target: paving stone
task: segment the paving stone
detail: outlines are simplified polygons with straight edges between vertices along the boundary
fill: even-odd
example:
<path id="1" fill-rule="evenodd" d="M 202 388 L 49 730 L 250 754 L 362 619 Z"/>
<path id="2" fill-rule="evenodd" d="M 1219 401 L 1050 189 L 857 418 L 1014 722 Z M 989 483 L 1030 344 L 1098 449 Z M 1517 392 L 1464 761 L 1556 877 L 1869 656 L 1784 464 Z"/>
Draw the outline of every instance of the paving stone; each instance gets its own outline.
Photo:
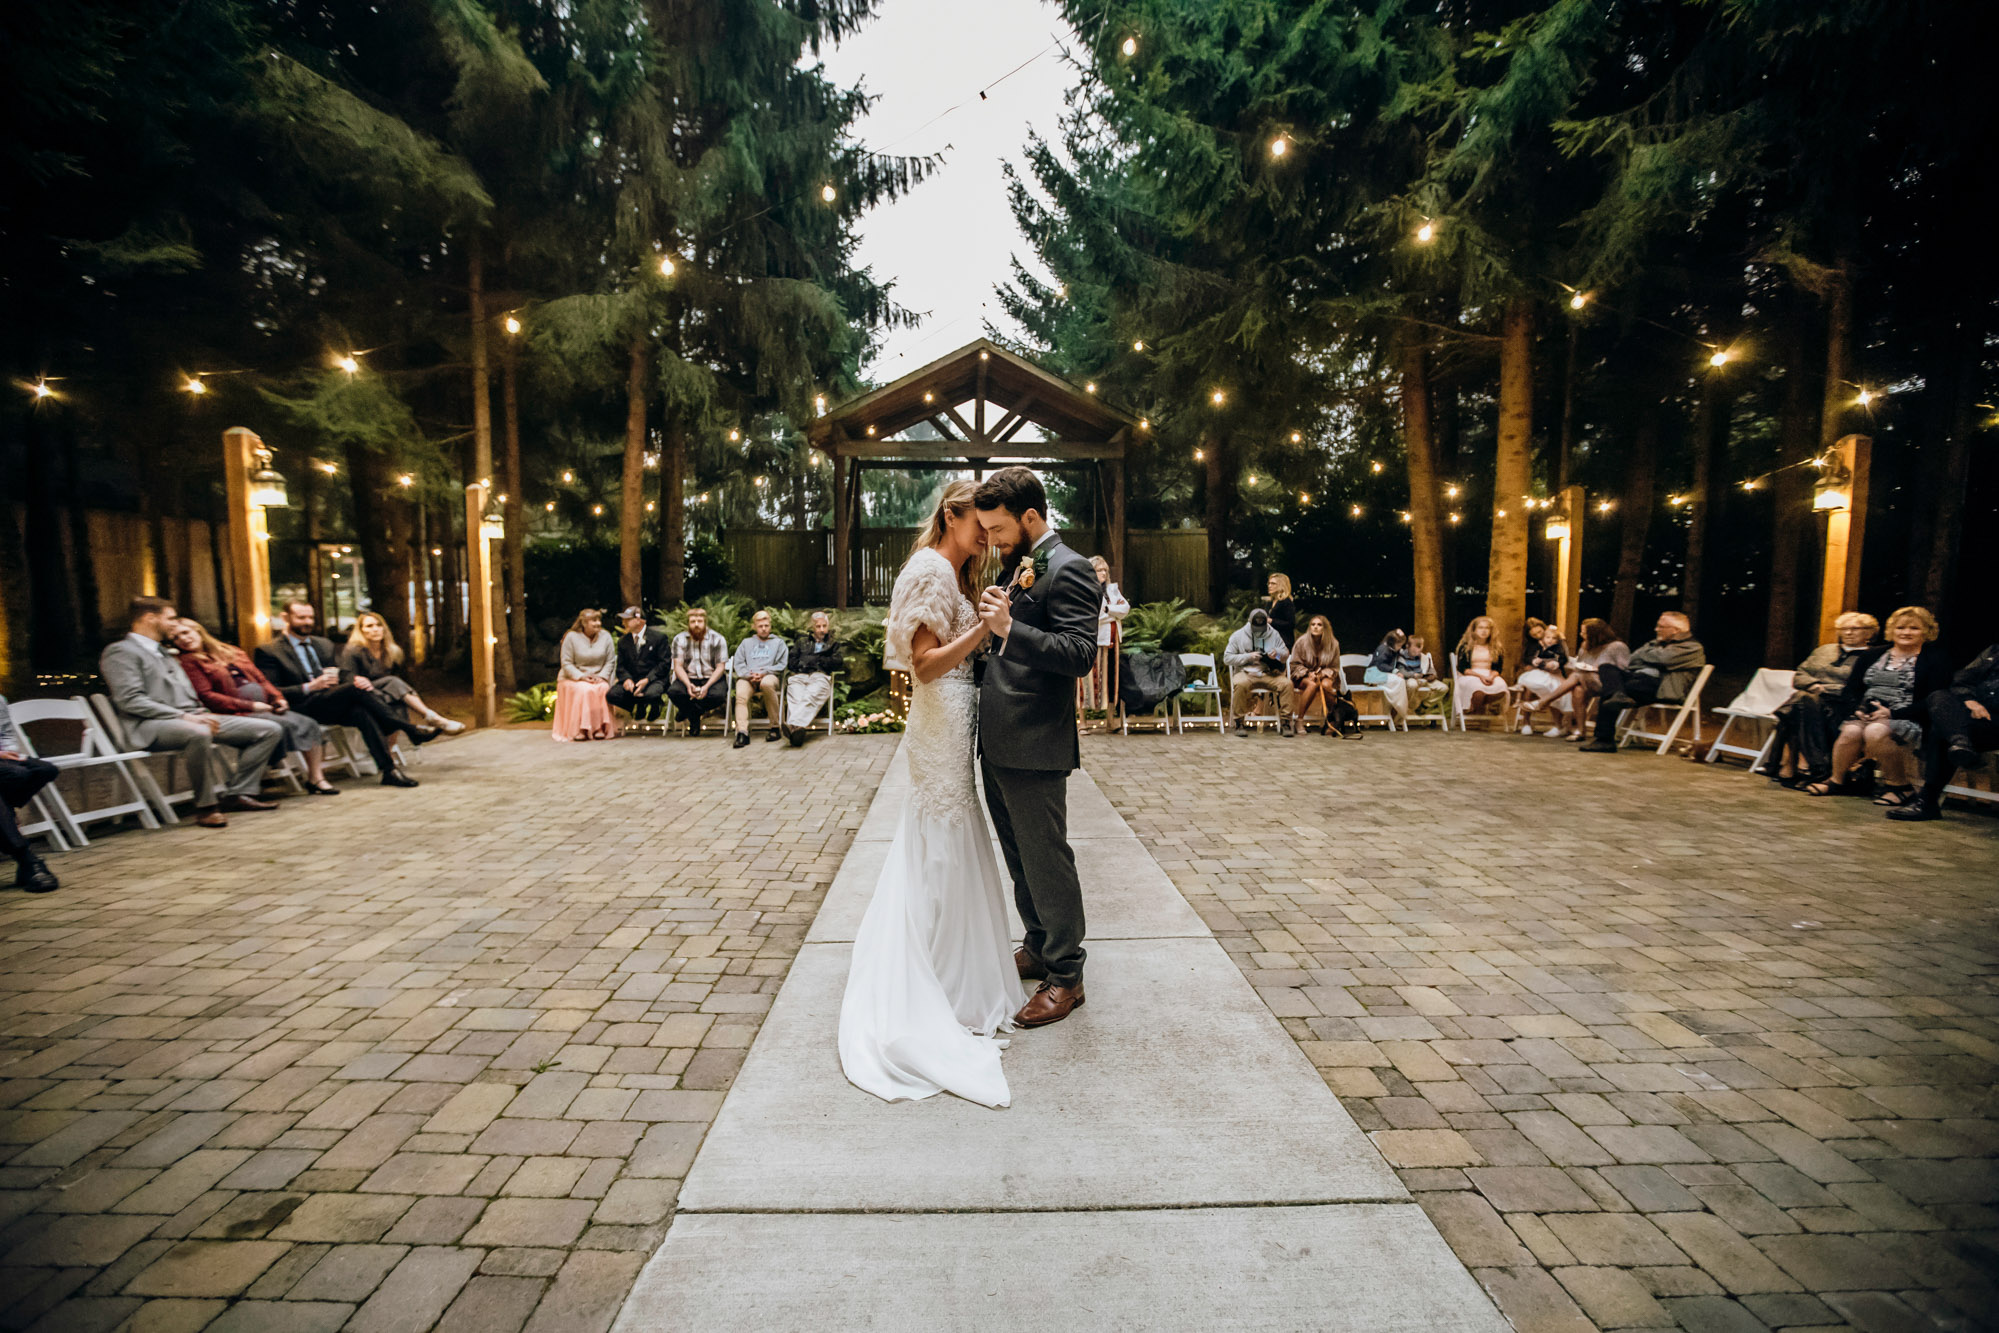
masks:
<path id="1" fill-rule="evenodd" d="M 227 1302 L 217 1299 L 154 1299 L 147 1302 L 132 1312 L 127 1322 L 119 1326 L 119 1333 L 196 1333 L 210 1324 L 227 1306 Z"/>
<path id="2" fill-rule="evenodd" d="M 1709 1214 L 1676 1213 L 1659 1215 L 1657 1223 L 1690 1257 L 1732 1294 L 1793 1291 L 1798 1285 L 1771 1263 L 1757 1247 L 1721 1219 Z"/>
<path id="3" fill-rule="evenodd" d="M 1555 1269 L 1553 1274 L 1588 1316 L 1603 1328 L 1641 1327 L 1645 1328 L 1674 1327 L 1675 1321 L 1632 1274 L 1624 1269 L 1599 1267 L 1567 1267 Z"/>
<path id="4" fill-rule="evenodd" d="M 368 1297 L 408 1251 L 405 1246 L 373 1244 L 337 1245 L 327 1253 L 286 1292 L 286 1299 L 297 1301 L 336 1301 L 358 1304 Z"/>
<path id="5" fill-rule="evenodd" d="M 140 1273 L 124 1288 L 127 1295 L 190 1297 L 230 1297 L 241 1293 L 290 1247 L 278 1241 L 225 1241 L 189 1240 L 176 1245 Z"/>
<path id="6" fill-rule="evenodd" d="M 483 1252 L 475 1249 L 424 1247 L 410 1251 L 376 1290 L 375 1294 L 356 1312 L 344 1333 L 419 1333 L 432 1327 L 476 1271 Z"/>
<path id="7" fill-rule="evenodd" d="M 1707 1296 L 1666 1300 L 1662 1302 L 1680 1326 L 1690 1333 L 1770 1333 L 1769 1327 L 1738 1302 L 1724 1297 Z"/>
<path id="8" fill-rule="evenodd" d="M 332 1303 L 281 1302 L 246 1300 L 234 1303 L 209 1327 L 206 1333 L 335 1333 L 346 1325 L 355 1308 L 348 1304 Z"/>
<path id="9" fill-rule="evenodd" d="M 3 1256 L 9 1266 L 106 1267 L 154 1231 L 161 1221 L 159 1217 L 78 1215 L 53 1218 Z"/>
<path id="10" fill-rule="evenodd" d="M 600 1223 L 645 1225 L 664 1221 L 672 1211 L 678 1192 L 678 1182 L 657 1180 L 622 1180 L 611 1185 L 593 1214 L 593 1220 Z"/>
<path id="11" fill-rule="evenodd" d="M 1550 1228 L 1574 1254 L 1583 1266 L 1671 1265 L 1687 1262 L 1686 1257 L 1651 1221 L 1633 1214 L 1556 1214 L 1544 1218 Z"/>
<path id="12" fill-rule="evenodd" d="M 503 1246 L 566 1246 L 574 1243 L 588 1222 L 596 1205 L 587 1200 L 502 1198 L 490 1204 L 478 1222 L 464 1238 L 464 1244 Z"/>
<path id="13" fill-rule="evenodd" d="M 1597 1326 L 1583 1312 L 1565 1290 L 1546 1270 L 1536 1267 L 1524 1267 L 1513 1269 L 1476 1269 L 1474 1275 L 1519 1333 L 1597 1333 Z"/>
<path id="14" fill-rule="evenodd" d="M 1821 1294 L 1828 1292 L 1899 1288 L 1916 1284 L 1911 1273 L 1876 1241 L 1845 1235 L 1762 1236 L 1756 1243 L 1763 1253 L 1807 1290 Z"/>
<path id="15" fill-rule="evenodd" d="M 1465 1173 L 1473 1185 L 1501 1212 L 1577 1212 L 1593 1210 L 1596 1206 L 1588 1193 L 1581 1189 L 1567 1173 L 1554 1167 L 1508 1168 L 1474 1168 Z"/>
<path id="16" fill-rule="evenodd" d="M 385 1242 L 416 1245 L 447 1245 L 456 1243 L 473 1224 L 487 1206 L 483 1198 L 426 1197 L 417 1200 L 401 1218 L 381 1237 Z"/>
<path id="17" fill-rule="evenodd" d="M 294 1241 L 371 1242 L 379 1239 L 415 1202 L 412 1197 L 374 1194 L 323 1194 L 312 1196 L 271 1233 L 273 1239 Z"/>
<path id="18" fill-rule="evenodd" d="M 569 1257 L 527 1325 L 527 1333 L 603 1333 L 611 1323 L 644 1262 L 645 1254 L 578 1251 Z"/>
<path id="19" fill-rule="evenodd" d="M 542 1298 L 547 1282 L 538 1277 L 481 1275 L 471 1278 L 434 1328 L 433 1333 L 514 1333 L 521 1328 Z"/>

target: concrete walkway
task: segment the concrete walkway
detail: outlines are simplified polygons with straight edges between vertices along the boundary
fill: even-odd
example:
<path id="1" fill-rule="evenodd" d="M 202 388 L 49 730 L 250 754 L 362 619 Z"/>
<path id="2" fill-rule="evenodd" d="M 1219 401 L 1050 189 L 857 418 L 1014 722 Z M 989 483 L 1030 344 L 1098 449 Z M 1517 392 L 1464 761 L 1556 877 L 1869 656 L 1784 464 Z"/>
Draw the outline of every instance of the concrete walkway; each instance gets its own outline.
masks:
<path id="1" fill-rule="evenodd" d="M 1071 826 L 1091 910 L 1091 1003 L 1065 1024 L 1016 1036 L 1005 1058 L 1014 1106 L 994 1112 L 944 1094 L 920 1103 L 885 1104 L 845 1082 L 834 1039 L 851 944 L 908 793 L 907 768 L 899 754 L 685 1182 L 674 1223 L 623 1307 L 617 1330 L 824 1328 L 986 1329 L 1000 1322 L 1046 1322 L 1077 1329 L 1504 1330 L 1504 1320 L 1206 928 L 1086 773 L 1071 780 Z"/>

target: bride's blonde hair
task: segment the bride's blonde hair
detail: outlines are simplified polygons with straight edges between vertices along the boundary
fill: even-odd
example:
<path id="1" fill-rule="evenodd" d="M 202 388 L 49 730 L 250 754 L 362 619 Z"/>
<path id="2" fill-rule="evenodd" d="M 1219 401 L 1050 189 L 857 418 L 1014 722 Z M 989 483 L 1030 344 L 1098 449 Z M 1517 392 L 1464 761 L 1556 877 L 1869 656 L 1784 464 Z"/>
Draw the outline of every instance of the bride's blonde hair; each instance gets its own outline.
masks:
<path id="1" fill-rule="evenodd" d="M 961 479 L 945 484 L 936 509 L 919 530 L 912 551 L 912 557 L 923 549 L 940 547 L 948 534 L 948 518 L 961 518 L 973 511 L 977 482 Z M 959 587 L 966 597 L 975 600 L 978 594 L 978 579 L 983 570 L 975 571 L 975 567 L 982 567 L 990 553 L 982 544 L 980 550 L 966 560 L 957 569 Z"/>

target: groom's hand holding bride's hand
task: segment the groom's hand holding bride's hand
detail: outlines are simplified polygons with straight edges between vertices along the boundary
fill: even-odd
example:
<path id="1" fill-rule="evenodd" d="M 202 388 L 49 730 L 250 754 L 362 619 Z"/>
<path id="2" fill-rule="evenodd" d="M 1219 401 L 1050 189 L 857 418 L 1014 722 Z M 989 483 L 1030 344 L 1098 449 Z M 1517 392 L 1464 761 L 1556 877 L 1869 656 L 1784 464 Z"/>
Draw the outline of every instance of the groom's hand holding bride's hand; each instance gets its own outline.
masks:
<path id="1" fill-rule="evenodd" d="M 989 586 L 982 591 L 980 597 L 979 614 L 988 631 L 1004 641 L 1012 629 L 1011 603 L 1007 590 L 998 586 Z"/>

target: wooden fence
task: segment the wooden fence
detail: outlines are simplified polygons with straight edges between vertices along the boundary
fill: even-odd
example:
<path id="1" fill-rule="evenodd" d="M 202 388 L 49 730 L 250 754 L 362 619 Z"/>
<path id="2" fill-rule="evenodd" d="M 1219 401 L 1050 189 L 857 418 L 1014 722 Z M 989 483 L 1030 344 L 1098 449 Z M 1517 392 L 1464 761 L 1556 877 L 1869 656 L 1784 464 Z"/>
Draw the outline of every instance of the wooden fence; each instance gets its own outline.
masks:
<path id="1" fill-rule="evenodd" d="M 832 532 L 746 529 L 727 532 L 723 541 L 733 567 L 735 589 L 760 604 L 804 606 L 832 603 L 833 537 Z M 1199 606 L 1207 601 L 1207 538 L 1203 529 L 1152 530 L 1127 533 L 1127 569 L 1119 582 L 1132 602 L 1162 601 L 1177 597 Z M 866 528 L 855 531 L 852 546 L 853 573 L 851 602 L 858 605 L 887 605 L 897 573 L 907 559 L 916 535 L 913 528 Z M 1105 533 L 1093 528 L 1063 529 L 1062 538 L 1077 551 L 1090 556 L 1106 550 Z"/>

